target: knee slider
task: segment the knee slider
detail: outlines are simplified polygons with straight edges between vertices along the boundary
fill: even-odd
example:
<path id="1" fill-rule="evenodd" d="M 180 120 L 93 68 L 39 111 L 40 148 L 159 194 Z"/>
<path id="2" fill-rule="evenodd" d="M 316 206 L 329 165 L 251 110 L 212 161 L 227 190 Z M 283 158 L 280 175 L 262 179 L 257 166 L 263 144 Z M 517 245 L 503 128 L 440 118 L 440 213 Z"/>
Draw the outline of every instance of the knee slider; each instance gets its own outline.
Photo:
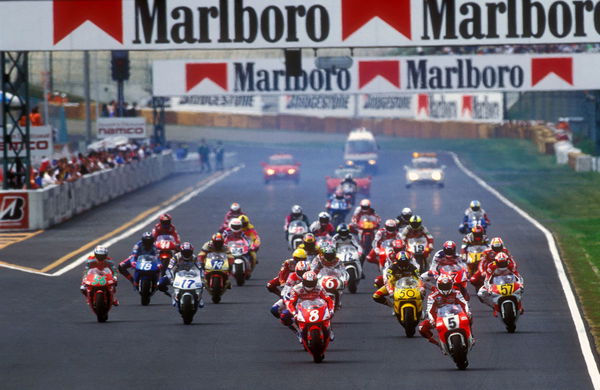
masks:
<path id="1" fill-rule="evenodd" d="M 271 314 L 276 318 L 280 318 L 279 308 L 278 305 L 273 305 L 270 309 Z"/>

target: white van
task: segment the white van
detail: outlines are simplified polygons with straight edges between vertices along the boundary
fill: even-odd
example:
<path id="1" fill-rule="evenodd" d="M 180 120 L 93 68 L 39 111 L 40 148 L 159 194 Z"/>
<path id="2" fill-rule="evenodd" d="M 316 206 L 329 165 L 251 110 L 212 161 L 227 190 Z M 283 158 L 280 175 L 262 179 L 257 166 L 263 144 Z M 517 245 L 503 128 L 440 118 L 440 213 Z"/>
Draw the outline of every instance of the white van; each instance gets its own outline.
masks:
<path id="1" fill-rule="evenodd" d="M 360 128 L 351 131 L 348 136 L 345 146 L 344 158 L 346 165 L 363 165 L 367 171 L 376 172 L 377 166 L 378 152 L 379 148 L 372 133 L 364 128 Z"/>

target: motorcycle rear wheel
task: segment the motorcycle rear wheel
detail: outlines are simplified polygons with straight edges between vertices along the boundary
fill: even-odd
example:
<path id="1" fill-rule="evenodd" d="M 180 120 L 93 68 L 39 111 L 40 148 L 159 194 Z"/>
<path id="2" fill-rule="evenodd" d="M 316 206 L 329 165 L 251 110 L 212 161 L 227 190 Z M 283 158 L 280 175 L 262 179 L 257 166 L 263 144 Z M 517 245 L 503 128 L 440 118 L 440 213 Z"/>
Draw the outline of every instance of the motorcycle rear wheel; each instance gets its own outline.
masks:
<path id="1" fill-rule="evenodd" d="M 350 293 L 354 294 L 357 292 L 358 280 L 358 275 L 356 275 L 356 273 L 355 269 L 351 269 L 348 271 L 349 277 L 348 284 L 348 288 Z"/>
<path id="2" fill-rule="evenodd" d="M 145 306 L 149 305 L 151 297 L 152 284 L 150 280 L 149 279 L 145 279 L 140 281 L 140 285 L 141 303 L 144 307 Z"/>

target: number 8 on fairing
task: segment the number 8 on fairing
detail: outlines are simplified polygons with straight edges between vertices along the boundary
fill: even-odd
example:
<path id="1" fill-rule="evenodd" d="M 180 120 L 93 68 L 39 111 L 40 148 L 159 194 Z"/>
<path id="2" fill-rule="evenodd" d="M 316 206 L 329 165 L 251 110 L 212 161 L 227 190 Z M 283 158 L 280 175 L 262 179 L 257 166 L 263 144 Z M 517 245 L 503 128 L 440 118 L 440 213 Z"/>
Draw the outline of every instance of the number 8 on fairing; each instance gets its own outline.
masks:
<path id="1" fill-rule="evenodd" d="M 316 322 L 319 318 L 319 312 L 316 308 L 314 311 L 313 309 L 310 313 L 309 321 L 312 322 Z"/>

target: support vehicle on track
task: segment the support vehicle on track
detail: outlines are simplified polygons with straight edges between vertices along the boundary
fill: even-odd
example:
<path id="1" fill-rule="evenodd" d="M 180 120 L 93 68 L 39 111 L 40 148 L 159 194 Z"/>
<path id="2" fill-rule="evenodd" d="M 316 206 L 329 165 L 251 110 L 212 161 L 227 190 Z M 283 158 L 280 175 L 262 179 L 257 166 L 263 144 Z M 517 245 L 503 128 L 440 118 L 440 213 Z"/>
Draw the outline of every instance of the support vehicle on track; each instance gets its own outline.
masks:
<path id="1" fill-rule="evenodd" d="M 265 184 L 269 183 L 276 180 L 292 180 L 298 185 L 300 178 L 300 163 L 295 161 L 293 156 L 289 154 L 278 153 L 270 156 L 268 162 L 262 162 L 264 180 Z"/>
<path id="2" fill-rule="evenodd" d="M 436 185 L 441 188 L 444 186 L 445 172 L 445 166 L 439 164 L 439 163 L 436 153 L 420 153 L 414 152 L 410 167 L 409 165 L 404 167 L 406 174 L 406 188 L 410 188 L 414 183 L 431 183 Z"/>

